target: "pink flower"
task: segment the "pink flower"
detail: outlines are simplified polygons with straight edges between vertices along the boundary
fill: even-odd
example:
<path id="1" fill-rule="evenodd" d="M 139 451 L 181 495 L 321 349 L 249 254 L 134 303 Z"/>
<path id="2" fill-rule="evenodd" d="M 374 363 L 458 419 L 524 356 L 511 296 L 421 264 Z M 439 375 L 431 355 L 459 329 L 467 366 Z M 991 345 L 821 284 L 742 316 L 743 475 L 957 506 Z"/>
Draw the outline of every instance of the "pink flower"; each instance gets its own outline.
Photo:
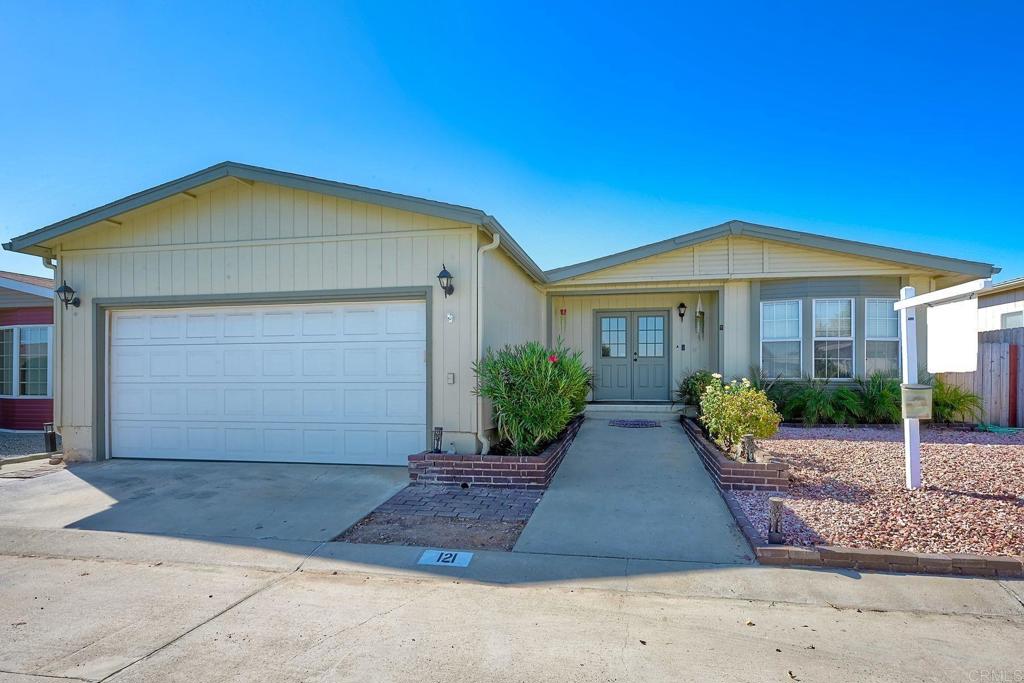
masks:
<path id="1" fill-rule="evenodd" d="M 557 355 L 552 354 L 547 359 L 549 363 L 555 363 L 559 360 L 558 359 Z"/>

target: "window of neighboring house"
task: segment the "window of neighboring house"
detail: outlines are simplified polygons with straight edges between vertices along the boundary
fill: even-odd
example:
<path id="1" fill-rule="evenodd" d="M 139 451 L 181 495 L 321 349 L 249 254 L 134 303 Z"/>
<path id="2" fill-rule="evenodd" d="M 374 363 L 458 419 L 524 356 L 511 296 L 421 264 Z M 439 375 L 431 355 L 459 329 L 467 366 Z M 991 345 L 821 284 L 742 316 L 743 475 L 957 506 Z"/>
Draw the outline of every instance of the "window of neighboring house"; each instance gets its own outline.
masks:
<path id="1" fill-rule="evenodd" d="M 50 393 L 48 389 L 49 357 L 49 327 L 24 327 L 19 329 L 19 371 L 18 378 L 20 396 L 46 396 Z"/>
<path id="2" fill-rule="evenodd" d="M 1024 327 L 1024 311 L 1017 311 L 1015 312 L 1005 313 L 1001 315 L 1001 329 L 1008 329 Z"/>
<path id="3" fill-rule="evenodd" d="M 15 330 L 11 328 L 0 329 L 0 395 L 5 396 L 14 396 L 14 340 Z"/>
<path id="4" fill-rule="evenodd" d="M 765 376 L 791 379 L 800 378 L 802 373 L 801 300 L 761 302 L 761 368 Z"/>
<path id="5" fill-rule="evenodd" d="M 29 397 L 46 397 L 50 395 L 50 326 L 25 326 L 19 327 L 0 328 L 0 395 L 10 397 L 24 396 Z"/>
<path id="6" fill-rule="evenodd" d="M 847 298 L 817 299 L 813 301 L 813 365 L 814 377 L 829 379 L 852 379 L 854 375 L 854 354 L 853 299 Z"/>
<path id="7" fill-rule="evenodd" d="M 864 376 L 880 373 L 893 377 L 900 376 L 899 324 L 898 313 L 892 308 L 897 299 L 870 298 L 865 301 L 865 357 Z"/>

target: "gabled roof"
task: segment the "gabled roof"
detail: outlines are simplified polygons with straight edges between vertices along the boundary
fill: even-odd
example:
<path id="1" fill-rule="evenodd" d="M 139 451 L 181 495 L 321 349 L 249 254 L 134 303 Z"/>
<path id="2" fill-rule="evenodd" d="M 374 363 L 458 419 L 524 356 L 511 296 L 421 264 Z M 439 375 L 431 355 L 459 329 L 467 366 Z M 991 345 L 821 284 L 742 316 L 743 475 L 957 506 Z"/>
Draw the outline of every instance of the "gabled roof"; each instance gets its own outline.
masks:
<path id="1" fill-rule="evenodd" d="M 5 279 L 12 280 L 47 288 L 51 288 L 54 284 L 53 278 L 38 276 L 7 271 L 0 271 L 0 278 Z"/>
<path id="2" fill-rule="evenodd" d="M 53 298 L 54 279 L 6 271 L 0 271 L 0 288 L 16 291 L 49 299 Z"/>
<path id="3" fill-rule="evenodd" d="M 191 190 L 225 177 L 233 177 L 246 181 L 264 182 L 437 217 L 479 226 L 492 235 L 500 235 L 501 246 L 533 277 L 540 282 L 545 281 L 543 272 L 493 216 L 477 209 L 411 196 L 233 162 L 226 161 L 200 171 L 142 191 L 14 238 L 2 246 L 7 250 L 49 256 L 50 252 L 41 243 L 141 207 Z"/>
<path id="4" fill-rule="evenodd" d="M 550 270 L 545 272 L 548 282 L 557 282 L 663 253 L 732 235 L 739 235 L 800 246 L 821 249 L 917 266 L 929 269 L 989 277 L 1000 270 L 991 264 L 964 260 L 825 236 L 733 220 L 722 224 L 592 260 Z"/>

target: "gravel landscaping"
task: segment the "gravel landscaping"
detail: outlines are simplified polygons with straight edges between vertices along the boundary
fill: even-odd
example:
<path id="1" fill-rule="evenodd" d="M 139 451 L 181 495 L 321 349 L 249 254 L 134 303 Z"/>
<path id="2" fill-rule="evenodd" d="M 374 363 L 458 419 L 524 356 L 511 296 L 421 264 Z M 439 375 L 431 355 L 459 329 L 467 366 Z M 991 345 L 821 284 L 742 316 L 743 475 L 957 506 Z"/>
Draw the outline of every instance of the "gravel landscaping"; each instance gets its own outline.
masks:
<path id="1" fill-rule="evenodd" d="M 760 442 L 758 446 L 789 464 L 793 482 L 788 493 L 734 491 L 726 493 L 736 501 L 762 535 L 767 535 L 768 498 L 780 494 L 786 499 L 783 529 L 788 545 L 832 545 L 932 553 L 956 553 L 1024 555 L 1024 434 L 1007 435 L 922 428 L 922 460 L 923 487 L 915 492 L 905 490 L 902 430 L 889 428 L 805 428 L 783 427 L 775 437 Z"/>
<path id="2" fill-rule="evenodd" d="M 0 459 L 36 454 L 44 451 L 43 437 L 41 432 L 24 433 L 20 432 L 0 432 Z M 58 435 L 57 440 L 58 450 L 60 450 L 60 438 Z"/>

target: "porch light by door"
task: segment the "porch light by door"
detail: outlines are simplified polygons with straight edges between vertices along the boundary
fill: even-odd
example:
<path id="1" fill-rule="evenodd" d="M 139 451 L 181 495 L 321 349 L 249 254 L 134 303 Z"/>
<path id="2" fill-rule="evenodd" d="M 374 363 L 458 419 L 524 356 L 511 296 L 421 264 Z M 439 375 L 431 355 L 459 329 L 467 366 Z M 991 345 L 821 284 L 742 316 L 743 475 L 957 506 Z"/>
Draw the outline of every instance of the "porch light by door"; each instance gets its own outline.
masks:
<path id="1" fill-rule="evenodd" d="M 69 306 L 79 307 L 81 303 L 80 298 L 75 295 L 76 291 L 65 282 L 67 281 L 63 281 L 61 286 L 56 289 L 55 292 L 58 298 L 64 305 L 66 310 Z"/>
<path id="2" fill-rule="evenodd" d="M 684 303 L 678 303 L 677 310 L 680 320 L 684 319 L 687 309 L 687 305 Z"/>
<path id="3" fill-rule="evenodd" d="M 453 277 L 444 264 L 442 264 L 442 269 L 438 275 L 437 278 L 446 298 L 454 293 Z"/>

